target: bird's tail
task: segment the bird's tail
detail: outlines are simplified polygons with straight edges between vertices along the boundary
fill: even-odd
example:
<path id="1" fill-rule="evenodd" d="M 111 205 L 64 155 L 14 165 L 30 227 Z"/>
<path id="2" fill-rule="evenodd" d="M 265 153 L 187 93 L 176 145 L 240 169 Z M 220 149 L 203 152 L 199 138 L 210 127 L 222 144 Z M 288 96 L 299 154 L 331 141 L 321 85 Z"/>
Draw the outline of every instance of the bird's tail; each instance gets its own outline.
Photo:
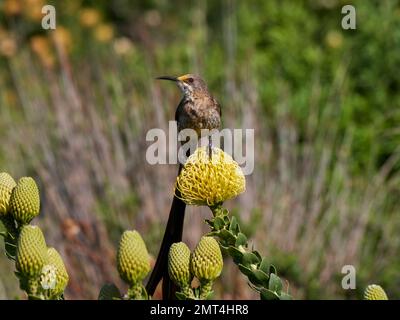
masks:
<path id="1" fill-rule="evenodd" d="M 169 277 L 168 270 L 168 255 L 171 244 L 182 241 L 182 237 L 186 205 L 179 197 L 179 190 L 176 190 L 176 194 L 173 199 L 167 224 L 160 249 L 153 271 L 146 286 L 147 293 L 151 296 L 153 295 L 157 286 L 161 279 L 163 279 L 163 299 L 174 299 L 175 297 L 176 287 Z M 182 165 L 180 165 L 178 175 L 182 169 Z"/>

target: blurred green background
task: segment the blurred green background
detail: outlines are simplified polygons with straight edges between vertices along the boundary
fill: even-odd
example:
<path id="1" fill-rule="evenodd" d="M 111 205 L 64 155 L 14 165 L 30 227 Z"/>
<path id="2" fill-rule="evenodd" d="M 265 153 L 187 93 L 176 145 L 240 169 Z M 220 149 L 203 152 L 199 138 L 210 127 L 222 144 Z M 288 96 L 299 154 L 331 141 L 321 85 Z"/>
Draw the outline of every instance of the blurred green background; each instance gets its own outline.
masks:
<path id="1" fill-rule="evenodd" d="M 400 146 L 400 0 L 351 1 L 331 0 L 208 1 L 104 0 L 88 1 L 2 0 L 0 6 L 0 171 L 7 171 L 16 178 L 32 175 L 41 187 L 42 215 L 35 220 L 44 230 L 48 244 L 57 248 L 64 258 L 71 280 L 65 297 L 69 299 L 94 299 L 104 282 L 112 281 L 121 286 L 115 267 L 115 249 L 122 231 L 135 228 L 141 232 L 153 257 L 157 255 L 169 210 L 177 168 L 173 165 L 150 166 L 145 159 L 146 133 L 151 127 L 167 128 L 180 98 L 177 88 L 153 80 L 160 75 L 201 74 L 222 106 L 224 128 L 255 128 L 255 171 L 247 179 L 247 192 L 227 205 L 239 218 L 260 252 L 272 259 L 296 299 L 359 299 L 366 284 L 375 283 L 384 286 L 390 298 L 400 298 Z M 244 279 L 226 259 L 226 267 L 215 289 L 217 299 L 256 299 Z M 188 208 L 184 239 L 192 248 L 207 230 L 203 221 L 211 214 L 206 209 Z M 0 251 L 0 299 L 23 298 L 10 263 Z M 341 30 L 341 7 L 346 4 L 355 5 L 357 15 L 357 30 Z M 57 29 L 46 31 L 41 28 L 43 4 L 53 4 L 57 11 Z M 357 271 L 357 290 L 342 290 L 343 265 L 354 265 Z"/>

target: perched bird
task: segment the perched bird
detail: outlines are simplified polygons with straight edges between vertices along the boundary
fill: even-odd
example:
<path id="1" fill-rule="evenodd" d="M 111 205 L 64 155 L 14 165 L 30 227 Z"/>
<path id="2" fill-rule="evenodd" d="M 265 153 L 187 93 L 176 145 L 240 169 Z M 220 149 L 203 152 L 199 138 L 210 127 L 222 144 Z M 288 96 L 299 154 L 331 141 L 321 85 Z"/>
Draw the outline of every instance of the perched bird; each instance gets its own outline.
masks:
<path id="1" fill-rule="evenodd" d="M 206 129 L 211 130 L 220 128 L 221 122 L 221 108 L 219 104 L 209 92 L 206 83 L 197 75 L 191 74 L 187 74 L 176 78 L 168 76 L 159 77 L 156 79 L 175 81 L 182 92 L 183 96 L 176 110 L 175 117 L 178 127 L 179 132 L 185 129 L 193 129 L 197 134 L 198 138 L 201 138 L 201 130 Z M 206 132 L 209 138 L 209 150 L 211 153 L 211 135 Z"/>
<path id="2" fill-rule="evenodd" d="M 179 132 L 185 129 L 194 129 L 199 139 L 203 129 L 211 130 L 220 128 L 221 122 L 221 108 L 219 104 L 209 92 L 206 83 L 197 75 L 191 74 L 187 74 L 179 77 L 163 76 L 156 79 L 174 81 L 181 90 L 183 96 L 176 110 L 175 117 Z M 174 299 L 176 289 L 174 283 L 170 280 L 167 267 L 168 261 L 168 253 L 172 244 L 182 240 L 183 225 L 186 205 L 179 197 L 179 190 L 177 190 L 172 203 L 166 228 L 160 250 L 152 273 L 146 287 L 147 293 L 152 296 L 162 277 L 163 279 L 163 299 Z M 208 135 L 209 139 L 209 154 L 211 158 L 211 135 Z M 179 165 L 178 176 L 182 168 L 182 164 Z"/>

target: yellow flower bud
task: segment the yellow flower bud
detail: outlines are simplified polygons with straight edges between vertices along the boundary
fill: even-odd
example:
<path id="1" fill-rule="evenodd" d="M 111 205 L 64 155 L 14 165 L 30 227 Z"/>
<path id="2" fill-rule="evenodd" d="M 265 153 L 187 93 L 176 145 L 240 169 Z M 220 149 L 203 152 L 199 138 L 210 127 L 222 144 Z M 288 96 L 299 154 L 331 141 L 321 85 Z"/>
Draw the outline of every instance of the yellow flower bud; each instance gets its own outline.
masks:
<path id="1" fill-rule="evenodd" d="M 36 226 L 27 225 L 22 228 L 19 236 L 17 244 L 16 265 L 17 270 L 24 276 L 29 277 L 34 277 L 38 276 L 41 272 L 43 267 L 47 261 L 47 248 L 44 236 L 40 228 Z"/>
<path id="2" fill-rule="evenodd" d="M 211 237 L 203 236 L 194 251 L 192 255 L 191 262 L 191 267 L 194 274 L 200 281 L 206 280 L 207 281 L 212 281 L 216 279 L 220 274 L 222 270 L 223 266 L 223 260 L 221 251 L 218 243 L 215 239 Z"/>
<path id="3" fill-rule="evenodd" d="M 364 292 L 364 299 L 367 300 L 388 300 L 388 298 L 384 290 L 381 286 L 373 284 L 372 285 L 368 285 Z"/>
<path id="4" fill-rule="evenodd" d="M 119 273 L 122 279 L 129 284 L 132 285 L 136 284 L 144 279 L 150 270 L 150 260 L 145 243 L 140 235 L 137 231 L 125 231 L 122 236 L 120 242 L 117 255 L 117 265 Z"/>
<path id="5" fill-rule="evenodd" d="M 50 247 L 50 248 L 47 249 L 48 261 L 48 265 L 51 265 L 55 267 L 55 271 L 56 279 L 55 286 L 52 288 L 51 293 L 52 296 L 57 296 L 61 295 L 64 291 L 67 285 L 69 280 L 69 276 L 66 269 L 63 261 L 62 258 L 56 249 Z"/>
<path id="6" fill-rule="evenodd" d="M 174 283 L 180 287 L 184 287 L 190 284 L 192 278 L 190 270 L 190 265 L 191 251 L 184 242 L 178 242 L 180 243 L 175 243 L 171 245 L 169 252 L 168 259 L 168 269 L 169 275 L 171 279 Z"/>
<path id="7" fill-rule="evenodd" d="M 3 216 L 7 214 L 9 209 L 9 204 L 12 191 L 16 184 L 14 180 L 8 173 L 3 172 L 1 173 L 0 174 L 0 216 Z"/>
<path id="8" fill-rule="evenodd" d="M 16 221 L 21 224 L 27 224 L 35 217 L 39 214 L 40 206 L 40 199 L 38 187 L 33 179 L 29 177 L 22 177 L 18 182 L 17 186 L 13 189 L 10 200 L 10 209 L 13 216 Z"/>

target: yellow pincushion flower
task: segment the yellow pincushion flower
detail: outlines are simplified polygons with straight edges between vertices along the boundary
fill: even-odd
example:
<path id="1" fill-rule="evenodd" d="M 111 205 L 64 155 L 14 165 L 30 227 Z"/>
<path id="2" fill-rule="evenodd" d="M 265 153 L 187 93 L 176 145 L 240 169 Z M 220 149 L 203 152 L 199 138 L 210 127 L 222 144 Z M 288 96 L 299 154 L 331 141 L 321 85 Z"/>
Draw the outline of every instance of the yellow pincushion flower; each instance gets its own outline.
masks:
<path id="1" fill-rule="evenodd" d="M 219 148 L 212 148 L 212 158 L 210 159 L 207 147 L 200 147 L 190 156 L 177 179 L 176 184 L 176 188 L 180 193 L 179 197 L 186 203 L 190 205 L 202 205 L 213 206 L 222 203 L 227 200 L 235 197 L 239 194 L 245 191 L 245 178 L 242 171 L 237 162 L 232 159 L 232 157 Z"/>
<path id="2" fill-rule="evenodd" d="M 381 286 L 373 284 L 368 286 L 367 287 L 364 292 L 364 299 L 367 300 L 388 300 L 388 298 L 384 290 Z"/>

